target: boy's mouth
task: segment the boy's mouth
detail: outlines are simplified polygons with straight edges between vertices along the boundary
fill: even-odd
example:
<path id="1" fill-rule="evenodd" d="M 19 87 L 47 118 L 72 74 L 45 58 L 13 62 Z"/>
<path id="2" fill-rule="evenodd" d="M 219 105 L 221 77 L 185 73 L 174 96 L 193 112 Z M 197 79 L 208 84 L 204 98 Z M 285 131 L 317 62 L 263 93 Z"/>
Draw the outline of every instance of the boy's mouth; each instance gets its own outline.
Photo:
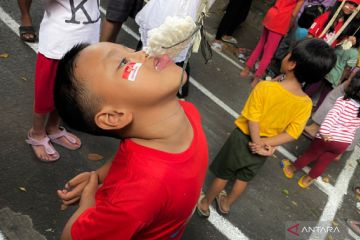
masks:
<path id="1" fill-rule="evenodd" d="M 161 57 L 157 58 L 155 58 L 154 62 L 154 66 L 157 71 L 159 71 L 163 70 L 167 66 L 172 63 L 172 61 L 169 57 L 168 55 L 162 55 Z"/>

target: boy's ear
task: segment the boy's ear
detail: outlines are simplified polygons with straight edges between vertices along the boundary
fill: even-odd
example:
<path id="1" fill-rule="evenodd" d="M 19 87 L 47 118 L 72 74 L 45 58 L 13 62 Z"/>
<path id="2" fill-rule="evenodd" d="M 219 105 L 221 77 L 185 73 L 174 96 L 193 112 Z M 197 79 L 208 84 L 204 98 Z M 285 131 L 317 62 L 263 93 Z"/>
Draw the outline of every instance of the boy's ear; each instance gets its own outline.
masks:
<path id="1" fill-rule="evenodd" d="M 112 109 L 114 110 L 102 110 L 95 115 L 95 122 L 98 127 L 104 130 L 117 130 L 121 129 L 125 127 L 132 122 L 133 118 L 133 117 L 132 113 L 126 110 L 116 110 Z"/>
<path id="2" fill-rule="evenodd" d="M 292 61 L 289 61 L 289 63 L 286 70 L 289 71 L 295 70 L 294 69 L 296 66 L 296 62 Z"/>

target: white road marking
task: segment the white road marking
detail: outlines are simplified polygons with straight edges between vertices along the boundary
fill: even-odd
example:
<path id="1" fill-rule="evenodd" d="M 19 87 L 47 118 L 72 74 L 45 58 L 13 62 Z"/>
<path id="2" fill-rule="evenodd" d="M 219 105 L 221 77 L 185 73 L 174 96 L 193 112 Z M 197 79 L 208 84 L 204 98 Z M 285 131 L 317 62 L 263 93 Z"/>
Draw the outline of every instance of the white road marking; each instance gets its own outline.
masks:
<path id="1" fill-rule="evenodd" d="M 0 240 L 6 240 L 4 235 L 0 230 Z M 0 12 L 0 14 L 1 14 L 1 13 Z"/>

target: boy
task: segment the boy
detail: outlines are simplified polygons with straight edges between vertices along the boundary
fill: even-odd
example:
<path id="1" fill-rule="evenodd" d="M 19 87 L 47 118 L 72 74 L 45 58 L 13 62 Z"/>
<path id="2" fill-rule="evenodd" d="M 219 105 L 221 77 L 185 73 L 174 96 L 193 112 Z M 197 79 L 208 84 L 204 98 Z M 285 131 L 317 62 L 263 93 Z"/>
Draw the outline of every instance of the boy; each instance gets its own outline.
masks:
<path id="1" fill-rule="evenodd" d="M 79 45 L 66 54 L 59 64 L 54 92 L 55 105 L 62 119 L 76 129 L 93 134 L 111 136 L 123 139 L 115 158 L 93 173 L 82 173 L 68 182 L 64 190 L 57 192 L 65 205 L 71 204 L 81 196 L 79 208 L 69 220 L 63 232 L 62 239 L 179 239 L 187 222 L 193 213 L 206 173 L 208 152 L 206 140 L 201 126 L 199 113 L 191 103 L 177 101 L 176 95 L 181 79 L 181 69 L 164 58 L 156 59 L 146 57 L 144 52 L 132 52 L 120 45 L 109 43 L 101 43 L 90 46 Z M 103 184 L 98 190 L 98 180 Z"/>
<path id="2" fill-rule="evenodd" d="M 37 58 L 35 73 L 35 86 L 32 128 L 28 132 L 26 142 L 30 144 L 37 158 L 42 161 L 47 162 L 52 162 L 57 160 L 61 157 L 52 144 L 54 143 L 71 150 L 75 150 L 81 147 L 81 142 L 79 138 L 65 130 L 65 128 L 59 126 L 60 119 L 54 107 L 53 98 L 53 90 L 56 72 L 59 60 L 64 54 L 76 44 L 83 42 L 95 43 L 99 41 L 100 21 L 99 0 L 44 0 L 43 3 L 45 11 L 40 27 L 39 40 L 39 48 Z"/>
<path id="3" fill-rule="evenodd" d="M 333 66 L 336 60 L 334 52 L 324 41 L 307 39 L 297 44 L 294 48 L 282 61 L 281 70 L 284 75 L 279 82 L 275 81 L 265 81 L 258 84 L 249 97 L 239 117 L 235 122 L 236 127 L 212 163 L 210 169 L 216 176 L 207 192 L 198 199 L 197 211 L 201 217 L 210 217 L 209 206 L 215 198 L 219 212 L 223 214 L 229 213 L 231 206 L 246 188 L 247 184 L 256 174 L 265 162 L 267 156 L 271 156 L 276 146 L 298 139 L 311 113 L 312 104 L 311 100 L 302 90 L 302 83 L 321 79 Z M 228 196 L 224 190 L 228 180 L 236 179 L 231 192 Z"/>

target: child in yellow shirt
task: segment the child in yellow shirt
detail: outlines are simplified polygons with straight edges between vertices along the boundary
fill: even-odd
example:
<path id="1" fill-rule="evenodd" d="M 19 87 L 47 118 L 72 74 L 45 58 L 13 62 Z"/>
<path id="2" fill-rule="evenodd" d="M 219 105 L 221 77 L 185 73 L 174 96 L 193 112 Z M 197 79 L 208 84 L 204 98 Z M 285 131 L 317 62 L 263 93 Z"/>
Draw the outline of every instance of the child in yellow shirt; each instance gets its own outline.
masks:
<path id="1" fill-rule="evenodd" d="M 318 39 L 307 39 L 298 43 L 290 53 L 282 60 L 281 71 L 284 75 L 276 81 L 263 81 L 256 86 L 247 100 L 241 114 L 235 121 L 236 127 L 212 163 L 210 169 L 216 177 L 206 192 L 199 199 L 197 206 L 197 213 L 204 218 L 210 215 L 209 206 L 215 199 L 219 213 L 228 214 L 231 206 L 246 188 L 248 182 L 255 176 L 266 160 L 274 151 L 276 146 L 295 140 L 300 136 L 311 113 L 312 101 L 302 90 L 302 83 L 315 82 L 329 72 L 336 62 L 335 51 L 323 41 Z M 223 190 L 228 182 L 235 179 L 233 187 L 229 195 Z"/>

